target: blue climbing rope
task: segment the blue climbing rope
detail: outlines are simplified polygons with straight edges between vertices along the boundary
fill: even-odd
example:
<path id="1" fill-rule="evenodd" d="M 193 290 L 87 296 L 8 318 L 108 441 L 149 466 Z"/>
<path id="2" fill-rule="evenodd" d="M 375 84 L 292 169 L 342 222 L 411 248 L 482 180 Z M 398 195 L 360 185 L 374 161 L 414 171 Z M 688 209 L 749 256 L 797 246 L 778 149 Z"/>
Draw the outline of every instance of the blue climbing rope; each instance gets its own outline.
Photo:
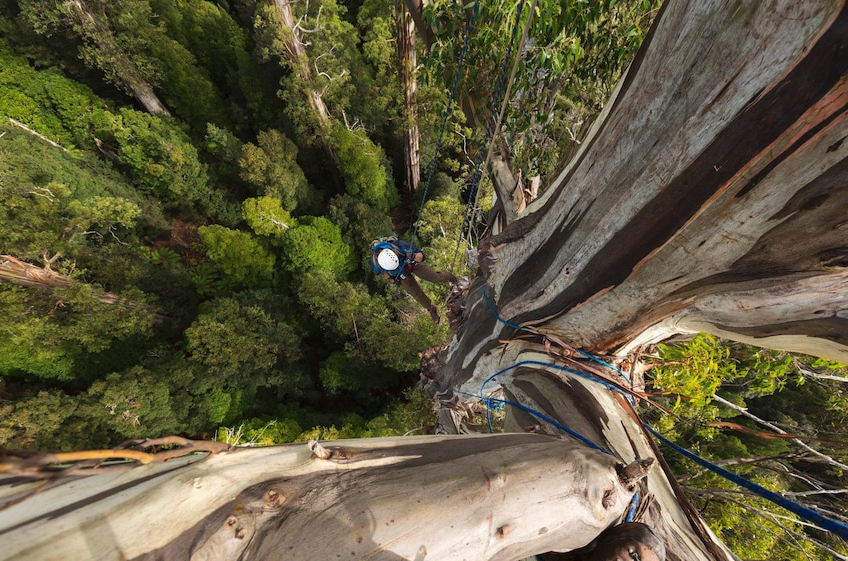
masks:
<path id="1" fill-rule="evenodd" d="M 689 459 L 740 486 L 773 503 L 786 509 L 807 521 L 817 525 L 822 529 L 833 533 L 845 540 L 848 540 L 848 526 L 837 521 L 825 517 L 815 511 L 788 499 L 779 494 L 762 487 L 743 477 L 727 470 L 707 460 L 667 439 L 649 425 L 645 425 L 648 430 L 664 444 Z"/>
<path id="2" fill-rule="evenodd" d="M 516 330 L 528 333 L 533 333 L 532 331 L 510 322 L 504 319 L 500 316 L 492 303 L 487 296 L 487 290 L 485 287 L 482 294 L 485 302 L 496 320 Z M 575 349 L 578 353 L 591 360 L 615 371 L 623 377 L 629 385 L 631 382 L 630 377 L 620 369 L 613 365 L 604 361 L 585 351 L 579 349 Z"/>
<path id="3" fill-rule="evenodd" d="M 466 30 L 463 45 L 461 49 L 456 70 L 453 80 L 440 131 L 432 159 L 428 167 L 428 174 L 424 189 L 418 214 L 413 230 L 413 239 L 416 239 L 419 224 L 428 193 L 434 174 L 437 160 L 444 134 L 451 110 L 452 105 L 455 98 L 455 93 L 461 77 L 464 66 L 465 58 L 474 23 L 478 13 L 479 7 L 479 0 L 475 0 L 466 26 Z"/>
<path id="4" fill-rule="evenodd" d="M 784 508 L 824 530 L 832 533 L 848 541 L 848 526 L 838 521 L 826 517 L 817 512 L 721 467 L 707 460 L 667 439 L 649 425 L 645 424 L 646 429 L 665 445 L 703 467 L 773 503 Z M 522 361 L 502 369 L 487 377 L 481 385 L 478 396 L 456 390 L 451 391 L 480 399 L 487 405 L 487 417 L 490 432 L 493 431 L 489 410 L 494 402 L 509 405 L 525 411 L 570 435 L 593 449 L 612 455 L 611 453 L 577 432 L 572 430 L 546 415 L 522 404 L 506 400 L 484 397 L 483 393 L 486 385 L 498 376 L 516 368 L 530 365 L 561 370 L 600 384 L 621 394 L 632 400 L 631 396 L 619 388 L 600 378 L 563 366 L 536 361 Z M 483 297 L 491 312 L 498 321 L 517 330 L 526 332 L 530 331 L 500 317 L 484 290 Z M 638 494 L 634 494 L 625 522 L 633 521 L 639 499 Z M 587 353 L 582 354 L 605 366 L 612 368 L 620 372 L 617 368 Z"/>
<path id="5" fill-rule="evenodd" d="M 636 510 L 638 505 L 639 497 L 638 493 L 634 493 L 633 497 L 631 501 L 629 509 L 625 519 L 625 523 L 632 522 L 635 516 Z"/>
<path id="6" fill-rule="evenodd" d="M 479 396 L 453 388 L 446 388 L 436 385 L 436 387 L 442 391 L 450 391 L 457 394 L 480 399 L 487 405 L 487 417 L 489 421 L 489 428 L 490 432 L 494 432 L 491 424 L 491 420 L 488 416 L 489 409 L 500 410 L 504 405 L 508 405 L 524 411 L 541 420 L 546 422 L 582 442 L 592 449 L 597 450 L 608 455 L 613 455 L 609 451 L 600 446 L 581 434 L 569 428 L 543 413 L 522 404 L 513 401 L 489 397 L 481 399 Z"/>
<path id="7" fill-rule="evenodd" d="M 451 271 L 455 269 L 456 260 L 466 223 L 470 223 L 470 210 L 475 206 L 477 186 L 482 177 L 482 165 L 487 153 L 489 141 L 495 132 L 496 118 L 501 100 L 501 96 L 509 63 L 512 57 L 512 52 L 526 0 L 521 0 L 517 8 L 515 19 L 507 49 L 503 61 L 491 107 L 483 139 L 475 166 L 466 206 L 454 254 Z"/>
<path id="8" fill-rule="evenodd" d="M 525 366 L 537 366 L 547 368 L 551 368 L 566 372 L 594 382 L 606 387 L 620 394 L 626 398 L 633 399 L 628 393 L 615 385 L 607 381 L 575 369 L 555 364 L 532 360 L 524 360 L 498 371 L 487 378 L 482 384 L 480 390 L 480 396 L 474 396 L 483 399 L 483 392 L 486 384 L 498 376 L 511 370 Z"/>

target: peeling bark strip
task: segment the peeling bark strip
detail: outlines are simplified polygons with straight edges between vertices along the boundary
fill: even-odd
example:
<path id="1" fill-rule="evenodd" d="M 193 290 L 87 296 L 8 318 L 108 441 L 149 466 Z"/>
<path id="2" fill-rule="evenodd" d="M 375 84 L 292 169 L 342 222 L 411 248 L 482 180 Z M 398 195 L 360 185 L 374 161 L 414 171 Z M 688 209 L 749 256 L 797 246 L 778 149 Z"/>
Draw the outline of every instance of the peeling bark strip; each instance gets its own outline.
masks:
<path id="1" fill-rule="evenodd" d="M 515 559 L 546 551 L 567 551 L 587 545 L 605 528 L 622 520 L 633 495 L 617 475 L 628 470 L 609 456 L 549 437 L 527 434 L 454 437 L 411 437 L 323 443 L 330 456 L 322 461 L 305 444 L 238 450 L 201 459 L 196 456 L 144 466 L 116 474 L 94 475 L 50 488 L 4 511 L 0 526 L 3 543 L 0 559 L 54 560 L 115 558 L 145 560 L 323 559 L 424 559 L 454 560 L 465 559 Z M 449 532 L 432 532 L 435 519 Z M 0 495 L 7 492 L 6 481 L 0 477 Z M 315 534 L 319 527 L 321 540 L 303 539 Z"/>
<path id="2" fill-rule="evenodd" d="M 730 185 L 730 180 L 759 164 L 757 156 L 790 130 L 807 110 L 828 95 L 843 96 L 848 89 L 844 77 L 848 69 L 848 10 L 844 6 L 830 27 L 780 81 L 772 85 L 724 128 L 706 149 L 681 173 L 670 182 L 598 251 L 569 286 L 543 307 L 514 318 L 519 322 L 562 314 L 606 288 L 620 284 L 650 255 L 665 244 L 715 197 Z M 524 269 L 504 282 L 502 299 L 506 301 L 522 297 L 527 276 L 534 278 L 544 276 L 563 243 L 560 237 L 551 237 L 535 254 L 538 258 L 525 264 Z M 846 105 L 836 107 L 787 150 L 777 155 L 736 194 L 743 197 L 760 182 L 762 177 L 793 153 L 811 136 L 845 113 Z"/>

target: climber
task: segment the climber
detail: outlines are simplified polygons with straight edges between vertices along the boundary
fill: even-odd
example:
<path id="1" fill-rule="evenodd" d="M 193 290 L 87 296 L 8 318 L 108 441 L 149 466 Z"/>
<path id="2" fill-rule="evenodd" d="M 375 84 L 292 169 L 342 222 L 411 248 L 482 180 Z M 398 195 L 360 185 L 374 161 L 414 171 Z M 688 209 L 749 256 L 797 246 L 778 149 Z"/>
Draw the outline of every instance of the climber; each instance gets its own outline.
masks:
<path id="1" fill-rule="evenodd" d="M 408 243 L 392 238 L 382 238 L 371 243 L 372 254 L 371 259 L 373 273 L 380 274 L 398 284 L 411 296 L 428 311 L 433 321 L 438 324 L 440 320 L 438 311 L 412 275 L 433 283 L 456 283 L 456 277 L 450 273 L 436 271 L 424 263 L 425 257 L 422 251 Z"/>

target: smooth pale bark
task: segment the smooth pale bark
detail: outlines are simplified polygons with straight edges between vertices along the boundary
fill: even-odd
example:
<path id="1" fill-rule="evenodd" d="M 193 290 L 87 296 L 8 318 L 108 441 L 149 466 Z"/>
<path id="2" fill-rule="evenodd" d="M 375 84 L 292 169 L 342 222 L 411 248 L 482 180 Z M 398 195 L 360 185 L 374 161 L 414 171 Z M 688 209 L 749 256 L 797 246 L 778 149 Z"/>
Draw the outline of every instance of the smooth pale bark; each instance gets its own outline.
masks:
<path id="1" fill-rule="evenodd" d="M 417 122 L 417 108 L 416 104 L 417 84 L 417 63 L 415 25 L 413 20 L 404 2 L 399 1 L 396 7 L 398 15 L 397 27 L 398 31 L 398 37 L 397 46 L 403 84 L 404 96 L 404 119 L 407 124 L 404 127 L 404 169 L 405 183 L 410 193 L 417 192 L 420 182 L 420 163 L 419 130 Z"/>
<path id="2" fill-rule="evenodd" d="M 333 454 L 327 460 L 317 458 L 306 444 L 252 449 L 243 448 L 208 457 L 195 455 L 121 472 L 64 480 L 3 511 L 0 521 L 0 559 L 54 560 L 133 559 L 233 560 L 238 559 L 371 559 L 508 560 L 550 550 L 567 551 L 587 545 L 600 531 L 624 518 L 633 492 L 622 484 L 611 456 L 540 435 L 514 434 L 458 437 L 414 437 L 332 442 L 324 450 Z M 0 501 L 35 487 L 19 479 L 0 479 Z"/>

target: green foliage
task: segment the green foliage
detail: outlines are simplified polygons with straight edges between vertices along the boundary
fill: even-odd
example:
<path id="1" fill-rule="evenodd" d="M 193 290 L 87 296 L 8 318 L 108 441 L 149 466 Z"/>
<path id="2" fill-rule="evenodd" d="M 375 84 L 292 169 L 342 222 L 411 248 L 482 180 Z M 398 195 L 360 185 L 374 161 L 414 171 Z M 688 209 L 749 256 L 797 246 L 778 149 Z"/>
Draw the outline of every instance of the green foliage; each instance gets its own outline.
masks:
<path id="1" fill-rule="evenodd" d="M 361 334 L 362 341 L 366 348 L 370 349 L 378 361 L 387 367 L 402 372 L 408 372 L 417 370 L 420 364 L 420 355 L 427 348 L 437 345 L 446 345 L 449 340 L 449 333 L 443 326 L 433 324 L 425 310 L 415 314 L 412 319 L 401 325 L 386 318 L 379 318 L 370 324 L 368 329 Z"/>
<path id="2" fill-rule="evenodd" d="M 282 265 L 285 270 L 297 274 L 322 271 L 330 273 L 337 279 L 342 279 L 355 268 L 351 247 L 342 240 L 340 229 L 326 218 L 320 217 L 302 217 L 296 226 L 287 231 L 281 242 L 283 255 Z"/>
<path id="3" fill-rule="evenodd" d="M 465 252 L 472 248 L 464 238 L 457 248 L 457 238 L 460 234 L 465 208 L 461 202 L 450 196 L 428 199 L 421 213 L 418 232 L 421 245 L 427 248 L 426 252 L 428 263 L 434 268 L 444 270 L 452 270 L 457 275 L 467 275 L 472 272 L 466 266 Z M 446 287 L 428 287 L 432 289 L 442 290 Z"/>
<path id="4" fill-rule="evenodd" d="M 199 161 L 197 151 L 187 136 L 174 125 L 155 117 L 129 109 L 121 109 L 118 115 L 110 115 L 101 134 L 117 143 L 119 160 L 128 168 L 128 172 L 142 189 L 161 200 L 167 207 L 186 209 L 203 203 L 207 200 L 209 189 L 206 167 Z"/>
<path id="5" fill-rule="evenodd" d="M 736 379 L 739 375 L 736 361 L 730 358 L 731 350 L 711 335 L 699 334 L 685 345 L 659 345 L 659 349 L 662 365 L 652 370 L 654 387 L 677 395 L 675 406 L 679 407 L 683 396 L 697 405 L 704 406 L 722 383 Z"/>
<path id="6" fill-rule="evenodd" d="M 260 132 L 257 138 L 258 146 L 247 142 L 243 147 L 239 163 L 242 179 L 252 185 L 262 195 L 280 199 L 282 206 L 292 213 L 299 205 L 311 206 L 315 195 L 311 190 L 304 174 L 296 162 L 297 148 L 294 143 L 277 130 Z"/>
<path id="7" fill-rule="evenodd" d="M 295 421 L 291 419 L 264 421 L 258 418 L 252 418 L 242 423 L 237 427 L 230 428 L 224 427 L 219 428 L 216 436 L 216 440 L 234 445 L 266 446 L 294 442 L 302 432 L 300 425 Z"/>
<path id="8" fill-rule="evenodd" d="M 135 241 L 137 226 L 152 227 L 165 223 L 161 210 L 134 191 L 127 180 L 98 160 L 88 155 L 76 158 L 22 130 L 0 124 L 0 195 L 5 203 L 0 206 L 0 244 L 4 251 L 24 260 L 37 261 L 46 253 L 53 255 L 60 253 L 68 261 L 89 254 L 93 247 L 103 248 Z"/>
<path id="9" fill-rule="evenodd" d="M 732 484 L 712 474 L 706 474 L 699 478 L 699 485 L 711 491 L 693 494 L 691 498 L 695 505 L 710 522 L 710 527 L 731 550 L 743 559 L 763 559 L 798 560 L 816 559 L 816 549 L 811 543 L 798 540 L 787 540 L 784 527 L 799 533 L 803 533 L 803 526 L 799 521 L 785 518 L 778 519 L 760 514 L 774 510 L 770 503 L 757 497 L 740 497 Z M 777 492 L 789 491 L 788 485 L 773 473 L 761 472 L 753 475 L 752 480 L 756 483 Z"/>
<path id="10" fill-rule="evenodd" d="M 301 355 L 299 338 L 294 328 L 276 313 L 269 311 L 255 293 L 246 293 L 239 296 L 218 298 L 202 306 L 200 315 L 185 332 L 187 350 L 191 359 L 200 364 L 213 380 L 223 387 L 241 387 L 253 391 L 256 387 L 270 385 L 288 393 L 297 393 L 300 382 L 299 378 L 294 371 L 281 370 L 298 360 Z"/>
<path id="11" fill-rule="evenodd" d="M 144 296 L 136 289 L 124 300 L 119 300 L 114 304 L 105 304 L 99 300 L 100 291 L 84 284 L 76 284 L 66 288 L 55 289 L 51 295 L 36 293 L 12 286 L 0 286 L 0 297 L 5 313 L 5 328 L 0 335 L 0 375 L 33 376 L 46 379 L 71 380 L 86 371 L 93 354 L 104 353 L 119 342 L 147 336 L 155 318 L 152 310 L 144 301 Z"/>
<path id="12" fill-rule="evenodd" d="M 359 388 L 359 384 L 357 378 L 349 375 L 346 371 L 349 364 L 349 359 L 344 352 L 335 352 L 322 362 L 320 367 L 319 374 L 322 385 L 329 395 L 334 395 L 339 393 L 343 390 L 355 390 Z"/>
<path id="13" fill-rule="evenodd" d="M 265 446 L 296 442 L 303 442 L 314 439 L 323 440 L 335 440 L 345 438 L 367 438 L 405 435 L 409 433 L 424 432 L 436 423 L 435 411 L 432 402 L 422 391 L 411 389 L 403 393 L 403 400 L 391 407 L 388 411 L 369 420 L 355 414 L 345 415 L 337 421 L 341 429 L 336 428 L 336 424 L 314 426 L 311 430 L 303 431 L 297 421 L 291 418 L 276 419 L 268 421 L 257 418 L 251 418 L 232 428 L 221 427 L 216 436 L 217 440 L 233 445 Z"/>
<path id="14" fill-rule="evenodd" d="M 709 401 L 714 393 L 756 416 L 774 423 L 792 434 L 838 440 L 845 439 L 844 425 L 848 402 L 844 399 L 831 409 L 831 396 L 843 394 L 836 381 L 814 377 L 807 379 L 792 376 L 800 369 L 838 367 L 842 365 L 723 341 L 701 334 L 689 341 L 659 346 L 660 364 L 651 369 L 654 387 L 684 393 L 684 398 L 652 397 L 663 404 L 674 407 L 674 416 L 647 409 L 641 415 L 665 436 L 711 460 L 748 459 L 728 468 L 775 492 L 805 491 L 824 488 L 844 488 L 846 474 L 837 469 L 813 467 L 793 453 L 793 447 L 788 440 L 759 438 L 744 432 L 733 432 L 719 426 L 715 421 L 728 422 L 757 430 L 768 430 L 755 424 L 737 410 Z M 719 536 L 739 557 L 796 560 L 815 558 L 816 550 L 811 543 L 796 538 L 805 534 L 804 526 L 780 509 L 758 497 L 739 493 L 734 485 L 673 455 L 666 455 L 666 459 L 687 487 L 689 498 L 702 513 Z M 800 499 L 818 508 L 845 513 L 844 501 L 833 501 L 830 496 L 813 494 Z M 833 447 L 827 442 L 816 442 L 814 448 L 844 464 L 848 459 L 842 447 Z M 838 551 L 842 546 L 834 541 L 828 545 Z M 772 529 L 763 532 L 764 525 Z"/>
<path id="15" fill-rule="evenodd" d="M 180 101 L 189 102 L 189 107 L 197 116 L 181 113 L 197 132 L 204 129 L 205 122 L 216 123 L 238 121 L 232 124 L 240 124 L 239 113 L 226 115 L 236 107 L 233 103 L 225 108 L 223 98 L 229 96 L 241 99 L 245 95 L 239 83 L 240 65 L 249 63 L 247 32 L 236 23 L 224 9 L 214 3 L 203 0 L 151 0 L 151 5 L 159 18 L 165 22 L 165 31 L 190 57 L 173 46 L 163 42 L 157 43 L 167 46 L 166 52 L 157 53 L 157 58 L 167 66 L 163 80 L 163 88 L 180 88 Z M 178 66 L 172 63 L 167 50 L 175 52 L 184 63 Z M 184 79 L 180 79 L 179 71 L 188 64 L 198 68 L 185 68 L 191 72 Z M 177 108 L 173 99 L 169 99 L 169 104 Z"/>
<path id="16" fill-rule="evenodd" d="M 216 225 L 198 227 L 198 233 L 203 242 L 208 256 L 225 275 L 234 282 L 247 287 L 257 287 L 268 286 L 273 279 L 274 271 L 275 257 L 263 247 L 255 237 L 248 233 L 230 229 Z"/>
<path id="17" fill-rule="evenodd" d="M 393 6 L 384 0 L 373 0 L 347 19 L 345 9 L 329 0 L 293 6 L 305 29 L 314 26 L 307 58 L 316 80 L 310 84 L 298 78 L 294 61 L 259 68 L 246 28 L 213 3 L 201 0 L 130 0 L 87 2 L 98 28 L 75 18 L 67 3 L 24 2 L 20 19 L 17 6 L 0 5 L 0 117 L 17 119 L 35 133 L 0 121 L 0 248 L 20 259 L 67 274 L 73 283 L 51 292 L 0 284 L 0 303 L 7 319 L 0 337 L 0 390 L 5 418 L 0 428 L 0 445 L 59 448 L 107 446 L 129 437 L 172 432 L 193 435 L 250 416 L 267 417 L 286 398 L 286 414 L 268 431 L 294 440 L 307 426 L 347 427 L 335 434 L 388 434 L 390 401 L 405 384 L 398 372 L 416 368 L 421 350 L 447 338 L 447 328 L 436 328 L 415 304 L 392 289 L 393 301 L 360 282 L 370 240 L 393 231 L 387 210 L 397 202 L 388 158 L 372 138 L 397 152 L 400 91 L 393 51 Z M 310 186 L 298 161 L 306 161 L 314 185 L 336 184 L 311 135 L 321 131 L 297 117 L 310 94 L 321 95 L 334 117 L 344 114 L 358 131 L 338 133 L 348 193 L 337 194 L 328 208 L 319 205 L 325 194 Z M 145 90 L 163 98 L 174 117 L 161 119 L 135 110 L 107 82 L 132 95 Z M 330 392 L 356 410 L 339 415 L 325 414 L 325 398 Z M 271 56 L 284 56 L 278 22 L 272 22 L 276 55 L 260 35 L 258 47 Z M 284 109 L 275 94 L 278 87 L 296 94 L 296 106 Z M 296 292 L 297 302 L 267 291 L 272 286 L 281 293 Z M 274 273 L 277 259 L 286 274 Z M 68 150 L 51 145 L 40 134 Z"/>
<path id="18" fill-rule="evenodd" d="M 327 217 L 340 228 L 345 242 L 356 250 L 364 262 L 370 262 L 370 242 L 375 239 L 393 235 L 393 225 L 390 216 L 377 210 L 373 207 L 347 194 L 335 196 L 330 202 Z M 370 264 L 365 264 L 364 269 L 370 271 Z"/>
<path id="19" fill-rule="evenodd" d="M 425 349 L 448 342 L 449 332 L 445 327 L 433 324 L 427 313 L 414 303 L 410 303 L 405 311 L 406 321 L 402 322 L 395 321 L 391 315 L 391 304 L 385 300 L 371 295 L 362 286 L 346 282 L 338 282 L 325 273 L 318 272 L 304 276 L 298 286 L 298 298 L 321 324 L 324 330 L 336 339 L 347 343 L 348 352 L 371 364 L 378 364 L 393 371 L 404 372 L 417 370 L 420 360 L 420 355 Z M 376 371 L 365 374 L 372 379 Z M 359 381 L 359 385 L 368 385 L 367 381 Z M 350 375 L 352 368 L 348 368 L 345 375 Z"/>
<path id="20" fill-rule="evenodd" d="M 159 70 L 161 91 L 169 108 L 188 123 L 197 136 L 206 131 L 207 123 L 223 125 L 228 123 L 227 111 L 224 103 L 213 84 L 208 72 L 198 66 L 196 59 L 185 47 L 176 41 L 161 39 L 150 46 L 151 56 L 156 59 Z"/>
<path id="21" fill-rule="evenodd" d="M 180 430 L 180 425 L 170 406 L 170 392 L 167 382 L 141 368 L 137 367 L 125 372 L 109 374 L 106 378 L 93 383 L 86 395 L 91 399 L 86 406 L 91 410 L 91 420 L 106 430 L 124 439 L 141 438 L 151 434 L 167 434 Z"/>
<path id="22" fill-rule="evenodd" d="M 236 164 L 240 158 L 243 144 L 232 132 L 227 129 L 219 127 L 211 123 L 208 123 L 205 138 L 204 136 L 205 148 L 218 159 L 228 164 Z"/>
<path id="23" fill-rule="evenodd" d="M 257 235 L 268 236 L 274 239 L 281 238 L 295 223 L 291 216 L 282 206 L 279 199 L 266 196 L 264 197 L 247 199 L 243 203 L 242 209 L 244 219 Z"/>
<path id="24" fill-rule="evenodd" d="M 784 388 L 792 363 L 792 357 L 787 354 L 737 344 L 729 345 L 710 335 L 699 334 L 684 344 L 658 345 L 660 363 L 652 370 L 654 387 L 677 395 L 675 407 L 680 407 L 682 398 L 697 406 L 705 406 L 714 393 L 723 385 L 738 384 L 744 389 L 743 395 L 767 395 Z"/>
<path id="25" fill-rule="evenodd" d="M 379 212 L 387 212 L 398 201 L 398 195 L 384 164 L 385 156 L 380 148 L 370 141 L 366 135 L 359 132 L 351 131 L 338 123 L 333 129 L 332 138 L 340 160 L 340 170 L 344 179 L 347 193 L 373 207 Z"/>
<path id="26" fill-rule="evenodd" d="M 156 62 L 149 54 L 151 43 L 161 39 L 161 31 L 153 22 L 149 4 L 145 1 L 108 2 L 101 0 L 91 0 L 78 4 L 57 1 L 41 2 L 34 0 L 19 0 L 22 15 L 38 33 L 48 36 L 68 32 L 72 33 L 79 38 L 78 53 L 87 66 L 101 70 L 108 81 L 129 92 L 131 83 L 146 82 L 155 83 L 158 76 Z"/>
<path id="27" fill-rule="evenodd" d="M 6 403 L 0 404 L 0 446 L 12 448 L 53 449 L 66 449 L 65 423 L 76 411 L 78 405 L 76 400 L 60 391 L 40 391 L 35 395 L 12 404 Z"/>
<path id="28" fill-rule="evenodd" d="M 538 174 L 551 174 L 576 145 L 573 140 L 584 135 L 589 124 L 609 97 L 619 77 L 641 43 L 661 2 L 637 0 L 613 2 L 562 2 L 543 0 L 537 3 L 512 90 L 522 94 L 512 97 L 502 127 L 509 138 L 516 168 L 524 169 L 526 178 Z M 466 54 L 465 71 L 468 93 L 461 88 L 456 97 L 474 96 L 479 108 L 488 107 L 489 100 L 493 99 L 507 45 L 515 27 L 516 4 L 481 4 L 476 26 Z M 464 4 L 440 0 L 425 5 L 424 18 L 435 39 L 430 55 L 424 62 L 426 79 L 443 86 L 453 76 L 464 33 L 467 16 Z M 488 116 L 481 108 L 475 120 L 484 124 Z M 522 26 L 528 15 L 526 9 L 518 26 Z M 433 127 L 439 126 L 432 118 Z"/>
<path id="29" fill-rule="evenodd" d="M 154 322 L 154 310 L 145 300 L 144 294 L 137 290 L 128 291 L 123 298 L 113 303 L 104 303 L 99 298 L 102 292 L 88 285 L 77 283 L 68 287 L 54 290 L 53 294 L 56 299 L 58 308 L 50 313 L 51 319 L 58 324 L 62 339 L 73 341 L 91 354 L 106 350 L 113 341 L 127 339 L 148 334 Z"/>
<path id="30" fill-rule="evenodd" d="M 355 84 L 354 95 L 349 113 L 361 120 L 374 141 L 386 147 L 387 151 L 402 142 L 402 132 L 407 123 L 403 111 L 404 99 L 402 79 L 397 57 L 396 42 L 397 25 L 394 20 L 392 3 L 387 0 L 364 0 L 356 14 L 356 23 L 361 39 L 362 69 L 351 76 Z"/>

